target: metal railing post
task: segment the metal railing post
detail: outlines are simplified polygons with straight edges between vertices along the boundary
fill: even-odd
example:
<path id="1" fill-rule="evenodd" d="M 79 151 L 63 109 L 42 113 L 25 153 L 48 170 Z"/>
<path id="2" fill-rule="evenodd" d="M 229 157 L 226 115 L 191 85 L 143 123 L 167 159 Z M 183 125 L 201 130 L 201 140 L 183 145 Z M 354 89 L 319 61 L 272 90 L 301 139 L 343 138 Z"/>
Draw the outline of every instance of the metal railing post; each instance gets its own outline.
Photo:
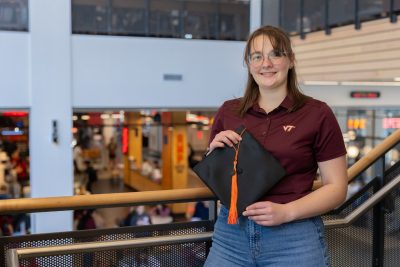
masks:
<path id="1" fill-rule="evenodd" d="M 301 39 L 305 39 L 304 24 L 304 20 L 303 22 L 304 16 L 304 0 L 300 0 L 300 37 Z"/>
<path id="2" fill-rule="evenodd" d="M 374 267 L 383 267 L 384 257 L 385 224 L 384 202 L 385 201 L 381 201 L 375 205 L 373 209 L 373 227 L 372 262 Z M 385 184 L 384 170 L 385 168 L 385 154 L 379 158 L 379 159 L 375 164 L 376 174 L 379 174 L 377 181 L 374 187 L 374 193 L 378 192 Z"/>
<path id="3" fill-rule="evenodd" d="M 7 262 L 7 266 L 10 267 L 19 267 L 19 259 L 17 251 L 15 249 L 11 249 L 7 251 L 7 256 L 6 258 Z"/>
<path id="4" fill-rule="evenodd" d="M 325 33 L 326 35 L 330 35 L 331 33 L 331 29 L 329 23 L 329 0 L 325 0 L 325 7 L 324 5 L 325 9 Z"/>
<path id="5" fill-rule="evenodd" d="M 397 21 L 397 16 L 394 11 L 395 2 L 394 0 L 390 0 L 390 10 L 389 15 L 391 24 L 392 23 L 396 23 Z"/>
<path id="6" fill-rule="evenodd" d="M 359 0 L 353 0 L 355 1 L 354 4 L 355 5 L 354 16 L 355 29 L 357 30 L 361 29 L 361 23 L 359 13 Z"/>

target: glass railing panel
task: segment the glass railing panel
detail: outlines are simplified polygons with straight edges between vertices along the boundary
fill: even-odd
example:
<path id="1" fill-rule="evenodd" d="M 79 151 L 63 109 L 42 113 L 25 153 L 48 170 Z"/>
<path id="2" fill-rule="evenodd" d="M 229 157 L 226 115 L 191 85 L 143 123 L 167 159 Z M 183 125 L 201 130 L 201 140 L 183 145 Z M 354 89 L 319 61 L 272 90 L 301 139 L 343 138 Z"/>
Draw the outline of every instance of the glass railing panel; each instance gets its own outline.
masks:
<path id="1" fill-rule="evenodd" d="M 329 25 L 330 27 L 334 27 L 346 25 L 354 23 L 355 13 L 355 6 L 354 1 L 342 0 L 337 0 L 333 1 L 330 1 L 329 10 Z"/>
<path id="2" fill-rule="evenodd" d="M 28 7 L 28 0 L 0 0 L 0 30 L 15 31 L 28 31 L 29 19 L 28 21 L 29 16 Z"/>
<path id="3" fill-rule="evenodd" d="M 249 9 L 250 1 L 243 1 L 223 0 L 219 0 L 219 39 L 228 40 L 246 40 L 249 30 Z"/>
<path id="4" fill-rule="evenodd" d="M 218 6 L 216 2 L 211 0 L 193 0 L 189 1 L 186 1 L 185 7 L 184 20 L 184 38 L 191 39 L 217 39 L 218 21 L 217 12 Z"/>
<path id="5" fill-rule="evenodd" d="M 72 0 L 72 32 L 80 34 L 97 34 L 160 37 L 174 38 L 201 39 L 246 40 L 249 30 L 249 19 L 250 1 L 216 0 L 143 0 L 139 1 L 119 0 Z"/>
<path id="6" fill-rule="evenodd" d="M 108 21 L 111 14 L 109 9 L 107 0 L 72 0 L 72 27 L 74 33 L 95 34 L 107 34 L 108 30 Z"/>
<path id="7" fill-rule="evenodd" d="M 183 22 L 182 24 L 183 8 L 182 1 L 174 0 L 154 0 L 150 2 L 150 15 L 149 20 L 150 28 L 150 36 L 159 37 L 164 37 L 181 38 L 183 33 Z"/>
<path id="8" fill-rule="evenodd" d="M 316 31 L 323 30 L 325 25 L 325 1 L 304 0 L 304 9 L 303 26 L 303 30 L 305 33 L 310 32 Z"/>
<path id="9" fill-rule="evenodd" d="M 147 7 L 147 1 L 144 0 L 140 1 L 118 0 L 114 0 L 112 3 L 112 13 L 111 18 L 112 32 L 115 34 L 144 36 L 148 35 L 149 30 L 148 23 L 148 17 L 149 15 Z"/>
<path id="10" fill-rule="evenodd" d="M 281 3 L 281 27 L 287 32 L 292 35 L 299 34 L 300 32 L 300 0 L 282 0 Z"/>
<path id="11" fill-rule="evenodd" d="M 385 9 L 388 10 L 388 7 L 389 1 L 379 0 L 381 1 L 373 0 L 359 0 L 359 12 L 360 20 L 363 21 L 367 21 L 381 18 L 387 16 Z"/>

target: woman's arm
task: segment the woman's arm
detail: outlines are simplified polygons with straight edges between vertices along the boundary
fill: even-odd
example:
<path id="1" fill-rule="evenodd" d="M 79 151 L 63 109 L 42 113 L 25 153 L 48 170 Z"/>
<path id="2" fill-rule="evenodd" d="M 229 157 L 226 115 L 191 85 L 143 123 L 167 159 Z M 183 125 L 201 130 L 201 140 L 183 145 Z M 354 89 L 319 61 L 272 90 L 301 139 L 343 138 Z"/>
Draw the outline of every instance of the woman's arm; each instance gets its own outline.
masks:
<path id="1" fill-rule="evenodd" d="M 268 201 L 257 202 L 249 206 L 243 214 L 244 216 L 248 216 L 258 224 L 267 226 L 278 225 L 295 220 L 316 216 L 327 212 L 343 203 L 346 197 L 348 180 L 347 175 L 347 164 L 345 156 L 342 156 L 337 158 L 318 163 L 322 179 L 322 186 L 318 189 L 307 195 L 295 201 L 285 204 L 279 204 Z"/>

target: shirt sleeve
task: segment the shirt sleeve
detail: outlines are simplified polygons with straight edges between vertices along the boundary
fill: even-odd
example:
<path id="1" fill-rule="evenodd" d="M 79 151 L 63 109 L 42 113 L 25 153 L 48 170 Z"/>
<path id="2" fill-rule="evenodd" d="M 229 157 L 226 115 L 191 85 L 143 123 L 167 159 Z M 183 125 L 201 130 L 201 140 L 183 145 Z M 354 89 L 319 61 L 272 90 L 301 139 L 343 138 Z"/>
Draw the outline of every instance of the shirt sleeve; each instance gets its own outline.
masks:
<path id="1" fill-rule="evenodd" d="M 344 142 L 342 133 L 338 123 L 331 109 L 324 102 L 320 111 L 319 131 L 318 130 L 314 146 L 314 151 L 316 159 L 319 162 L 330 160 L 347 154 Z"/>
<path id="2" fill-rule="evenodd" d="M 223 116 L 224 110 L 224 105 L 222 105 L 217 112 L 214 118 L 214 121 L 211 130 L 210 137 L 208 142 L 208 146 L 217 134 L 220 132 L 224 130 L 224 125 L 223 120 L 224 114 Z"/>

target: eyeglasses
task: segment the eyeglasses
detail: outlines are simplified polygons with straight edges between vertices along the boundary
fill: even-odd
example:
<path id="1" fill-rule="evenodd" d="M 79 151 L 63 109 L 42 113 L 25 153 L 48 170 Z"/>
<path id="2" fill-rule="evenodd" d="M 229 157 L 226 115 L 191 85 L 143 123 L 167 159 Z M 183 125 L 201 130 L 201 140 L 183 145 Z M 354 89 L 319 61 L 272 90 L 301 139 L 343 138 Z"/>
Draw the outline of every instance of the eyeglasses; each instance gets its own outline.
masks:
<path id="1" fill-rule="evenodd" d="M 261 53 L 262 52 L 255 52 L 249 55 L 248 60 L 249 64 L 253 66 L 260 66 L 265 59 L 265 57 L 267 57 L 271 62 L 276 64 L 281 62 L 282 60 L 287 54 L 286 52 L 273 50 L 274 51 L 270 51 L 266 56 Z"/>

